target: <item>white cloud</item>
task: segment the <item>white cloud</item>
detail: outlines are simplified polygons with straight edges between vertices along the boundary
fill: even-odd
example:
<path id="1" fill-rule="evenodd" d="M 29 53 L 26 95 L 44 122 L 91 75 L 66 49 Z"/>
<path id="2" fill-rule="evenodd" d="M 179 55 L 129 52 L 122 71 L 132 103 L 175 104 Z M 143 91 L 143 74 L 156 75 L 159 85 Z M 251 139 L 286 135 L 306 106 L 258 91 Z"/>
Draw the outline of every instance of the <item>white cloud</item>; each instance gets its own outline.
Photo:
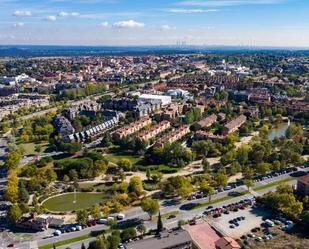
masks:
<path id="1" fill-rule="evenodd" d="M 31 11 L 25 10 L 17 10 L 12 14 L 15 16 L 32 16 L 32 15 Z"/>
<path id="2" fill-rule="evenodd" d="M 162 25 L 160 28 L 160 30 L 165 31 L 175 29 L 175 28 L 168 25 Z"/>
<path id="3" fill-rule="evenodd" d="M 17 28 L 19 28 L 24 27 L 24 23 L 22 22 L 17 22 L 16 24 L 15 22 L 13 26 Z"/>
<path id="4" fill-rule="evenodd" d="M 105 28 L 109 27 L 109 23 L 105 21 L 106 22 L 102 22 L 98 25 L 101 27 Z"/>
<path id="5" fill-rule="evenodd" d="M 145 24 L 143 23 L 137 22 L 133 20 L 128 20 L 126 21 L 120 21 L 113 24 L 114 27 L 121 28 L 141 28 L 145 26 Z"/>
<path id="6" fill-rule="evenodd" d="M 52 15 L 48 16 L 46 18 L 47 21 L 56 21 L 57 19 L 57 17 Z"/>
<path id="7" fill-rule="evenodd" d="M 215 12 L 219 10 L 214 9 L 207 9 L 209 10 L 201 9 L 170 9 L 167 11 L 172 13 L 187 14 L 193 14 L 200 13 Z"/>
<path id="8" fill-rule="evenodd" d="M 206 0 L 208 1 L 202 0 L 186 0 L 181 2 L 180 1 L 179 5 L 188 6 L 210 7 L 221 7 L 228 6 L 247 5 L 262 5 L 273 4 L 277 4 L 288 1 L 286 0 Z"/>
<path id="9" fill-rule="evenodd" d="M 58 16 L 65 17 L 70 16 L 75 17 L 81 15 L 77 12 L 68 12 L 62 11 L 58 13 Z"/>

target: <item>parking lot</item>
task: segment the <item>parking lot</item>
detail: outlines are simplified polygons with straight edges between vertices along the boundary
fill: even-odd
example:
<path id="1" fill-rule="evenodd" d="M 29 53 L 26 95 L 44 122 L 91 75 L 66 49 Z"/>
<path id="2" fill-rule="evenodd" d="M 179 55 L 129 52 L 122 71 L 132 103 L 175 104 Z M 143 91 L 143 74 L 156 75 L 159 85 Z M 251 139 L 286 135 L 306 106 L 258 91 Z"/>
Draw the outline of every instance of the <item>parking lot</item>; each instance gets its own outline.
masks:
<path id="1" fill-rule="evenodd" d="M 263 222 L 262 217 L 268 215 L 266 211 L 259 208 L 253 206 L 243 210 L 239 209 L 236 213 L 232 211 L 228 214 L 221 213 L 223 214 L 217 218 L 210 218 L 209 223 L 213 226 L 220 232 L 235 239 L 240 238 L 244 234 L 248 233 L 252 229 L 261 225 Z M 239 224 L 232 229 L 234 223 L 231 223 L 231 221 L 239 217 L 245 217 L 236 222 Z"/>

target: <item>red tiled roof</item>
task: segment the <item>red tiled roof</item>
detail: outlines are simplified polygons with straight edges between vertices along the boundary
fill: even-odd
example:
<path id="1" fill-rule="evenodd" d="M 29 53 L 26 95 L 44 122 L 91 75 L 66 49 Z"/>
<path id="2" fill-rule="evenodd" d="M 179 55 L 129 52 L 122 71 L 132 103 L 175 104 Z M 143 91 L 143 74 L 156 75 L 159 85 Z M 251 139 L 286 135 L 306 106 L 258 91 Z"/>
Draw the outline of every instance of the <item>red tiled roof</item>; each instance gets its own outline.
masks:
<path id="1" fill-rule="evenodd" d="M 221 249 L 240 249 L 240 247 L 238 243 L 233 239 L 229 237 L 223 237 L 221 238 L 215 243 L 216 247 L 220 248 Z"/>
<path id="2" fill-rule="evenodd" d="M 191 225 L 185 225 L 183 228 L 188 231 L 191 237 L 194 242 L 199 248 L 200 249 L 215 249 L 215 243 L 220 237 L 211 227 L 208 223 L 205 222 L 200 224 L 189 226 Z"/>
<path id="3" fill-rule="evenodd" d="M 309 174 L 298 178 L 297 180 L 305 184 L 309 184 Z"/>

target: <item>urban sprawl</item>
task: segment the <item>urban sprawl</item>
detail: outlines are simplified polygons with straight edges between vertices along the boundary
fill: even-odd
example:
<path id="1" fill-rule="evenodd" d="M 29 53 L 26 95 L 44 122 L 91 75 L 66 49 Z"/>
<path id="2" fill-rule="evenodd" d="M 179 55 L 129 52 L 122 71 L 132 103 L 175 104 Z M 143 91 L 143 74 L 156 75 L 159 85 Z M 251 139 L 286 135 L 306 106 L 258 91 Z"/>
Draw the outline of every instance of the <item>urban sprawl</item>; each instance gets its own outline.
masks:
<path id="1" fill-rule="evenodd" d="M 0 248 L 12 247 L 38 249 L 62 248 L 79 249 L 148 249 L 189 248 L 212 249 L 263 248 L 308 248 L 309 237 L 309 57 L 301 53 L 270 51 L 266 52 L 230 53 L 160 54 L 128 56 L 96 56 L 17 58 L 3 58 L 0 63 Z"/>

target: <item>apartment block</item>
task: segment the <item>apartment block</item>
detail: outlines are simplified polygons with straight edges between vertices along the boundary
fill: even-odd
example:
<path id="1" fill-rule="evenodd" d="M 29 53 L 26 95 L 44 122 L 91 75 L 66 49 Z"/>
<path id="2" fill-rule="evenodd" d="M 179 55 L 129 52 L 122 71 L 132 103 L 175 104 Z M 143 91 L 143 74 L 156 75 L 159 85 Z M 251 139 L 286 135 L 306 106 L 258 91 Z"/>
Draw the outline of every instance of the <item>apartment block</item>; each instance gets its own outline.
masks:
<path id="1" fill-rule="evenodd" d="M 152 122 L 152 120 L 148 117 L 144 117 L 136 121 L 118 129 L 114 132 L 113 136 L 117 138 L 122 138 L 134 133 L 140 130 L 146 126 L 151 124 Z"/>
<path id="2" fill-rule="evenodd" d="M 178 128 L 172 131 L 157 141 L 157 145 L 163 146 L 165 143 L 170 142 L 168 143 L 173 143 L 182 138 L 190 132 L 189 126 L 187 125 L 183 125 Z"/>
<path id="3" fill-rule="evenodd" d="M 245 115 L 241 115 L 227 123 L 223 128 L 223 135 L 227 135 L 236 131 L 245 123 L 247 119 Z"/>
<path id="4" fill-rule="evenodd" d="M 153 126 L 148 129 L 142 131 L 138 133 L 137 137 L 145 141 L 150 140 L 150 139 L 155 137 L 156 136 L 160 133 L 169 128 L 170 128 L 171 125 L 170 122 L 166 121 L 163 121 L 158 124 Z"/>
<path id="5" fill-rule="evenodd" d="M 214 124 L 217 120 L 217 116 L 214 114 L 213 114 L 209 116 L 204 119 L 203 119 L 199 121 L 194 124 L 193 123 L 193 128 L 195 131 L 200 130 L 204 128 L 206 128 Z"/>

